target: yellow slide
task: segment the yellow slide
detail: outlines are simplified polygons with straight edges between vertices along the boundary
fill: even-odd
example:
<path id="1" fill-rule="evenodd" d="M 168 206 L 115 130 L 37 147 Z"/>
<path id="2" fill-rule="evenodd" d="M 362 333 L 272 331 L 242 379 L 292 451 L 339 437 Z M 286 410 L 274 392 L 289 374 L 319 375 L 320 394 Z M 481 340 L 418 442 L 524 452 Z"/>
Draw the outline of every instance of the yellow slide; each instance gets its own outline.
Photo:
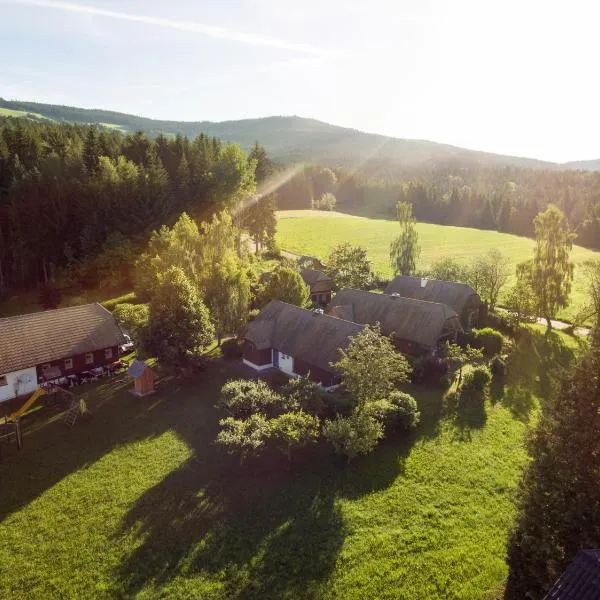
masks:
<path id="1" fill-rule="evenodd" d="M 8 421 L 13 421 L 17 418 L 21 416 L 43 395 L 47 393 L 46 390 L 40 387 L 36 390 L 22 406 L 8 417 Z"/>

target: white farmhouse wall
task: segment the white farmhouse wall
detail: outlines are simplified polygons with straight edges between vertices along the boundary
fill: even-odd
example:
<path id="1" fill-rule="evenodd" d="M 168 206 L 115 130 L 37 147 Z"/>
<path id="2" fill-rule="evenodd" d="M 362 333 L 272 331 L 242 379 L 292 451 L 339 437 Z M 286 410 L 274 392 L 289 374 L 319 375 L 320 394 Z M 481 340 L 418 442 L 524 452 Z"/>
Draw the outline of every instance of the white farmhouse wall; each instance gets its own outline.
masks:
<path id="1" fill-rule="evenodd" d="M 21 370 L 6 374 L 0 376 L 6 377 L 6 385 L 0 385 L 0 402 L 5 401 L 20 396 L 28 395 L 37 389 L 38 385 L 37 374 L 35 366 L 30 368 Z"/>
<path id="2" fill-rule="evenodd" d="M 293 357 L 285 354 L 279 351 L 279 369 L 285 373 L 290 374 L 294 374 L 294 362 Z"/>

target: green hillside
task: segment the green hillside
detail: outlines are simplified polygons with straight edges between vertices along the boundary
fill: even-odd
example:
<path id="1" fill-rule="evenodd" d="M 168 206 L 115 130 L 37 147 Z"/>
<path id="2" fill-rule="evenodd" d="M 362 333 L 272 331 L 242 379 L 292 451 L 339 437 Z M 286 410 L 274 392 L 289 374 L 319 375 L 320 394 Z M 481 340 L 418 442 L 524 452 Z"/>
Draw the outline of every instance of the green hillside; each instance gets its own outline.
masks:
<path id="1" fill-rule="evenodd" d="M 347 241 L 367 248 L 375 270 L 385 276 L 391 276 L 392 272 L 388 262 L 390 242 L 397 235 L 398 227 L 394 221 L 379 219 L 370 219 L 333 212 L 307 211 L 282 211 L 278 213 L 278 228 L 277 239 L 280 246 L 290 252 L 313 255 L 324 259 L 336 244 Z M 422 250 L 419 266 L 425 268 L 440 257 L 451 256 L 463 261 L 484 253 L 491 248 L 497 248 L 510 257 L 513 266 L 531 256 L 534 242 L 530 239 L 494 231 L 421 223 L 417 224 Z M 576 269 L 571 306 L 562 313 L 563 318 L 570 318 L 585 300 L 585 282 L 581 269 Z M 575 246 L 572 257 L 577 266 L 589 259 L 600 258 L 600 253 Z"/>
<path id="2" fill-rule="evenodd" d="M 353 166 L 365 160 L 398 166 L 411 166 L 430 163 L 465 166 L 511 166 L 541 168 L 558 168 L 557 164 L 526 158 L 506 156 L 470 150 L 423 140 L 402 139 L 367 133 L 297 116 L 274 116 L 262 118 L 219 122 L 202 121 L 190 122 L 167 120 L 157 120 L 111 111 L 16 101 L 8 101 L 0 98 L 0 108 L 18 112 L 22 117 L 30 113 L 58 121 L 76 123 L 95 123 L 127 131 L 141 130 L 151 135 L 180 133 L 192 137 L 202 133 L 228 141 L 233 141 L 247 148 L 258 140 L 273 158 L 283 161 L 302 161 Z"/>

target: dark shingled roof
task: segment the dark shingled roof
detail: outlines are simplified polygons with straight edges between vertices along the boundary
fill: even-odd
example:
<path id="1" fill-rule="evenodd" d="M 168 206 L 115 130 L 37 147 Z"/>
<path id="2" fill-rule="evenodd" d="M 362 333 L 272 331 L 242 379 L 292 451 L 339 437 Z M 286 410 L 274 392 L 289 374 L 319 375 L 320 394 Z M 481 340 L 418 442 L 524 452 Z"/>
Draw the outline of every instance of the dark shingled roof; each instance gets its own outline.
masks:
<path id="1" fill-rule="evenodd" d="M 301 269 L 301 275 L 304 281 L 307 285 L 311 287 L 319 282 L 325 282 L 330 283 L 332 282 L 331 278 L 321 271 L 313 269 Z"/>
<path id="2" fill-rule="evenodd" d="M 600 550 L 582 550 L 577 555 L 574 560 L 548 593 L 543 600 L 596 600 L 600 599 Z"/>
<path id="3" fill-rule="evenodd" d="M 0 374 L 7 373 L 64 358 L 122 344 L 126 341 L 121 330 L 110 312 L 96 303 L 68 308 L 52 310 L 0 319 Z"/>
<path id="4" fill-rule="evenodd" d="M 314 311 L 304 309 L 273 299 L 246 328 L 245 339 L 253 343 L 258 350 L 269 348 L 274 348 L 284 353 L 331 372 L 330 363 L 336 362 L 340 357 L 339 349 L 346 346 L 350 338 L 362 330 L 363 326 Z"/>
<path id="5" fill-rule="evenodd" d="M 388 285 L 385 290 L 386 295 L 398 294 L 404 297 L 446 304 L 459 314 L 461 314 L 468 300 L 473 296 L 478 296 L 473 288 L 465 284 L 406 276 L 397 276 Z M 424 288 L 422 283 L 425 283 Z"/>
<path id="6" fill-rule="evenodd" d="M 449 306 L 443 304 L 363 291 L 354 289 L 346 289 L 338 292 L 328 307 L 328 313 L 355 322 L 373 325 L 379 323 L 383 334 L 387 336 L 395 333 L 399 338 L 429 347 L 434 347 L 447 324 L 458 330 L 462 330 L 458 316 Z"/>

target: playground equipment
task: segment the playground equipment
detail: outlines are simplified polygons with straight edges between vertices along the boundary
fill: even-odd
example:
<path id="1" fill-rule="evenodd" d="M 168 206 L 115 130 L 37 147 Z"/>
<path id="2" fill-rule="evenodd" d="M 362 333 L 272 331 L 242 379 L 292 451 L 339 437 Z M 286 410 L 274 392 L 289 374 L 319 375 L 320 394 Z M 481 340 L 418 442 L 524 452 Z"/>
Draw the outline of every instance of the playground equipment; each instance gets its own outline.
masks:
<path id="1" fill-rule="evenodd" d="M 73 394 L 64 388 L 47 383 L 43 383 L 26 401 L 20 408 L 9 415 L 3 418 L 3 422 L 0 422 L 0 442 L 5 441 L 9 442 L 14 439 L 20 451 L 23 446 L 23 437 L 21 421 L 23 416 L 35 403 L 39 398 L 45 395 L 57 393 L 63 393 L 72 398 L 71 407 L 65 419 L 66 424 L 71 427 L 75 424 L 78 416 L 88 412 L 84 402 L 74 398 Z M 77 406 L 77 415 L 73 409 L 73 406 Z M 83 409 L 79 408 L 83 402 Z"/>
<path id="2" fill-rule="evenodd" d="M 39 387 L 19 409 L 8 416 L 8 421 L 14 422 L 24 414 L 40 397 L 48 393 L 47 389 L 43 387 Z"/>

